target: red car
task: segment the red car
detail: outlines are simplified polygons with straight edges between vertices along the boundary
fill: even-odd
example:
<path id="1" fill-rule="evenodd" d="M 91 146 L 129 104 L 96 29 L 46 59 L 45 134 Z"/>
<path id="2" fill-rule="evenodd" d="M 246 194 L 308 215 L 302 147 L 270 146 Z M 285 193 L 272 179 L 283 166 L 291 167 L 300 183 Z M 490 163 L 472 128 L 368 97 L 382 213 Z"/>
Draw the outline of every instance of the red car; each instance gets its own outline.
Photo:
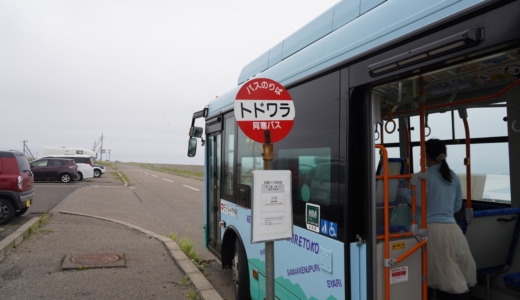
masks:
<path id="1" fill-rule="evenodd" d="M 23 153 L 15 151 L 0 151 L 0 225 L 8 223 L 13 217 L 22 215 L 27 211 L 34 198 L 33 186 L 34 180 L 27 157 Z"/>

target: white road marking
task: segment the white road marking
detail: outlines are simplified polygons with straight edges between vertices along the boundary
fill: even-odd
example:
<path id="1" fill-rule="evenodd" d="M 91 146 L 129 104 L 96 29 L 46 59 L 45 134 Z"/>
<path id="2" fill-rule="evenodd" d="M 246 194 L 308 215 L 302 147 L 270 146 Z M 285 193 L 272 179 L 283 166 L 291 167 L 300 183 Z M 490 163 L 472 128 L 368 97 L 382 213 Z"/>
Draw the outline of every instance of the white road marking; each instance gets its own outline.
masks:
<path id="1" fill-rule="evenodd" d="M 174 181 L 164 178 L 163 179 L 164 181 L 171 182 L 173 183 Z"/>
<path id="2" fill-rule="evenodd" d="M 155 175 L 152 174 L 153 177 L 157 178 L 159 176 Z"/>
<path id="3" fill-rule="evenodd" d="M 184 187 L 198 191 L 199 191 L 201 190 L 190 186 L 184 185 L 183 184 Z"/>

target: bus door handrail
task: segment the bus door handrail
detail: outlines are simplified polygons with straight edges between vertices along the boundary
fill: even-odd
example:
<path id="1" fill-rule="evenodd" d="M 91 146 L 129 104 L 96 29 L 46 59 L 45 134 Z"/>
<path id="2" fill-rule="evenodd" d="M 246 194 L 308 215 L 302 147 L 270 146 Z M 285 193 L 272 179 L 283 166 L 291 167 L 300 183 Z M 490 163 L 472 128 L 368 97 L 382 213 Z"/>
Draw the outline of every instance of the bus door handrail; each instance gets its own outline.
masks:
<path id="1" fill-rule="evenodd" d="M 376 176 L 377 179 L 383 179 L 384 219 L 384 234 L 376 238 L 379 240 L 384 239 L 385 249 L 384 259 L 385 265 L 384 264 L 385 276 L 385 299 L 390 300 L 390 267 L 393 265 L 402 261 L 415 252 L 425 247 L 427 243 L 427 239 L 424 239 L 416 245 L 397 258 L 390 258 L 390 239 L 393 238 L 403 237 L 417 235 L 417 232 L 407 231 L 409 232 L 394 234 L 390 234 L 389 205 L 389 190 L 388 183 L 389 179 L 394 179 L 411 178 L 411 174 L 401 175 L 388 175 L 388 153 L 385 147 L 381 145 L 374 145 L 381 151 L 383 163 L 382 175 Z M 417 223 L 416 216 L 416 210 L 417 208 L 416 203 L 415 186 L 411 186 L 412 190 L 412 228 L 416 227 Z M 423 213 L 426 207 L 423 203 L 422 209 Z M 423 261 L 422 265 L 427 264 Z M 423 255 L 422 259 L 424 260 L 425 256 Z M 425 299 L 423 293 L 423 299 Z"/>
<path id="2" fill-rule="evenodd" d="M 383 179 L 384 211 L 384 234 L 376 238 L 379 240 L 384 239 L 385 247 L 384 261 L 385 275 L 385 299 L 390 300 L 390 268 L 393 264 L 401 262 L 416 251 L 423 248 L 426 245 L 427 241 L 423 240 L 413 247 L 397 258 L 390 258 L 390 239 L 395 238 L 416 235 L 416 233 L 409 231 L 404 233 L 390 234 L 389 205 L 389 200 L 388 183 L 389 179 L 394 179 L 411 178 L 411 174 L 401 175 L 388 175 L 388 153 L 385 147 L 381 145 L 374 145 L 381 151 L 383 164 L 382 175 L 376 176 L 377 179 Z M 412 185 L 412 228 L 417 225 L 416 214 L 416 204 L 415 187 Z"/>

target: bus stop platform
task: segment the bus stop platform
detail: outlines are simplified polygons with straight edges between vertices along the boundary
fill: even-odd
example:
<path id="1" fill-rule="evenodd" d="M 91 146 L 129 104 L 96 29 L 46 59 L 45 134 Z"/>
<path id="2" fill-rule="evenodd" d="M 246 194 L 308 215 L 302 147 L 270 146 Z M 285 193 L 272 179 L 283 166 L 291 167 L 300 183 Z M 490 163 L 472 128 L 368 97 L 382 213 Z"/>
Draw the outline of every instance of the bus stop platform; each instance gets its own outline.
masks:
<path id="1" fill-rule="evenodd" d="M 74 299 L 78 298 L 93 299 L 222 299 L 210 283 L 173 240 L 128 223 L 101 217 L 63 212 L 53 212 L 44 224 L 38 227 L 40 217 L 31 218 L 14 232 L 0 241 L 0 294 L 7 299 Z"/>

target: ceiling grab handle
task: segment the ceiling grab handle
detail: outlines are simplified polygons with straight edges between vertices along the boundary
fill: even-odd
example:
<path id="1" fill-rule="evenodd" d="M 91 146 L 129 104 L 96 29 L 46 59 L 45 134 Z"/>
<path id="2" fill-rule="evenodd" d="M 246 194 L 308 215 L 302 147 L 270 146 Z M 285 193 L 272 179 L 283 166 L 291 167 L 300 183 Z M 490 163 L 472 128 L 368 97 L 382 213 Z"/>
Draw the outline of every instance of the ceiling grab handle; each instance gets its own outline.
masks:
<path id="1" fill-rule="evenodd" d="M 424 128 L 427 129 L 428 129 L 428 133 L 426 134 L 425 132 L 425 137 L 429 137 L 431 133 L 431 129 L 428 124 L 428 114 L 425 114 L 425 121 Z"/>

